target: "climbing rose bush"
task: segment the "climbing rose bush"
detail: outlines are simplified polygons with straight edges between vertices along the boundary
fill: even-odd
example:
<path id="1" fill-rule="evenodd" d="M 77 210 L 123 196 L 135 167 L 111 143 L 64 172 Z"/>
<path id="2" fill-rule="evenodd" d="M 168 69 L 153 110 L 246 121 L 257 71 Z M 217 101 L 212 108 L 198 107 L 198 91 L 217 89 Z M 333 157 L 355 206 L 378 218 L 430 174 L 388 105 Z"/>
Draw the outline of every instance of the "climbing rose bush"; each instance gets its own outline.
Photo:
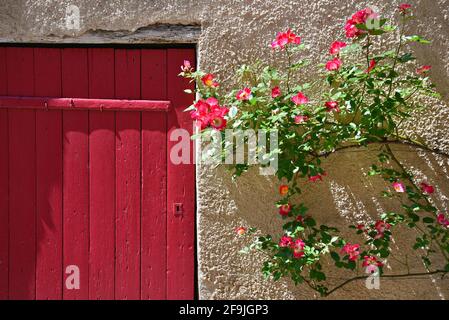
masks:
<path id="1" fill-rule="evenodd" d="M 272 211 L 285 221 L 278 235 L 255 236 L 256 229 L 242 226 L 236 228 L 237 235 L 254 237 L 254 242 L 242 252 L 260 251 L 265 254 L 262 269 L 263 274 L 276 280 L 285 277 L 291 278 L 296 284 L 304 283 L 325 297 L 350 282 L 361 278 L 359 268 L 378 269 L 382 276 L 385 260 L 393 255 L 391 247 L 395 230 L 401 225 L 413 229 L 417 236 L 412 248 L 416 250 L 426 269 L 425 274 L 449 273 L 449 216 L 436 208 L 431 198 L 436 190 L 428 181 L 420 181 L 409 172 L 395 154 L 390 146 L 396 144 L 448 156 L 443 151 L 426 146 L 420 137 L 404 135 L 400 125 L 412 116 L 412 112 L 427 107 L 419 102 L 423 96 L 439 97 L 428 77 L 431 65 L 418 65 L 409 48 L 410 43 L 425 44 L 430 42 L 417 35 L 407 35 L 407 25 L 414 19 L 410 4 L 401 4 L 397 9 L 397 19 L 391 23 L 369 8 L 358 11 L 351 16 L 342 27 L 343 38 L 329 44 L 328 59 L 317 66 L 318 79 L 312 83 L 299 83 L 291 79 L 301 78 L 301 69 L 310 63 L 299 56 L 305 48 L 302 38 L 289 29 L 276 35 L 269 47 L 289 63 L 285 70 L 259 64 L 249 66 L 245 65 L 238 70 L 236 77 L 238 84 L 234 90 L 224 93 L 219 90 L 219 83 L 213 74 L 193 70 L 189 62 L 184 62 L 180 75 L 197 83 L 195 92 L 197 99 L 187 110 L 198 127 L 198 136 L 210 136 L 211 132 L 223 134 L 225 128 L 238 130 L 261 129 L 278 132 L 278 149 L 274 151 L 280 159 L 276 175 L 280 182 L 278 192 L 279 198 Z M 388 187 L 380 195 L 398 203 L 399 210 L 384 212 L 375 222 L 348 226 L 355 234 L 350 240 L 344 238 L 337 228 L 318 223 L 308 211 L 307 205 L 299 200 L 303 185 L 311 183 L 319 183 L 328 177 L 321 160 L 334 153 L 349 149 L 365 148 L 369 145 L 377 146 L 378 155 L 369 172 L 368 179 L 383 179 Z M 330 289 L 326 274 L 329 269 L 329 261 L 334 267 L 354 271 L 355 275 Z M 392 277 L 416 276 L 423 273 L 411 272 L 407 261 L 400 261 L 405 269 L 385 276 Z M 235 176 L 241 175 L 249 168 L 249 164 L 234 164 L 233 168 Z M 397 39 L 390 48 L 380 44 L 380 38 L 386 36 Z"/>

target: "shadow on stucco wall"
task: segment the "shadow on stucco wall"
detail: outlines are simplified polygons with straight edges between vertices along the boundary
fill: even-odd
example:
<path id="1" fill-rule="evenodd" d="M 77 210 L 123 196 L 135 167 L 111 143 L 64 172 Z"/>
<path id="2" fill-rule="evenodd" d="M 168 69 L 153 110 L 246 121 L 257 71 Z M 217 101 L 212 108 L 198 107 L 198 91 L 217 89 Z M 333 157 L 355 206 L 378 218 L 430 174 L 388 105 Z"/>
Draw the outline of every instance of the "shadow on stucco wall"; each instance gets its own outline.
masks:
<path id="1" fill-rule="evenodd" d="M 251 238 L 235 236 L 235 227 L 240 225 L 257 228 L 261 234 L 272 234 L 275 239 L 281 236 L 281 227 L 284 222 L 277 213 L 274 203 L 277 199 L 278 182 L 274 179 L 259 176 L 255 167 L 234 182 L 223 177 L 230 175 L 221 167 L 216 173 L 217 185 L 223 190 L 230 190 L 221 193 L 223 206 L 215 208 L 216 214 L 206 222 L 210 226 L 201 236 L 207 239 L 207 260 L 211 263 L 202 266 L 206 268 L 208 282 L 203 282 L 209 289 L 213 288 L 209 298 L 233 297 L 238 299 L 263 298 L 294 299 L 304 299 L 319 298 L 317 294 L 304 285 L 295 286 L 290 280 L 282 280 L 277 283 L 263 278 L 260 269 L 265 258 L 263 254 L 245 255 L 237 251 L 250 243 Z M 312 183 L 302 181 L 303 193 L 300 200 L 305 202 L 309 209 L 309 213 L 320 223 L 337 227 L 348 240 L 364 241 L 347 228 L 348 224 L 367 223 L 377 220 L 382 213 L 401 209 L 399 204 L 393 200 L 385 200 L 378 195 L 388 187 L 380 178 L 365 176 L 371 166 L 376 160 L 376 151 L 372 146 L 370 150 L 346 151 L 330 156 L 323 165 L 328 174 L 324 182 Z M 331 295 L 328 299 L 414 299 L 447 299 L 449 295 L 449 279 L 438 276 L 418 276 L 401 279 L 381 279 L 380 291 L 366 289 L 364 279 L 354 282 Z M 416 176 L 419 180 L 427 181 L 437 187 L 434 198 L 436 207 L 443 212 L 447 211 L 449 204 L 447 194 L 449 162 L 448 158 L 419 151 L 407 147 L 399 146 L 394 149 L 398 157 Z M 403 264 L 407 261 L 410 272 L 426 272 L 419 256 L 421 252 L 411 249 L 416 237 L 412 230 L 405 228 L 398 228 L 393 231 L 392 256 L 386 260 L 385 274 L 399 274 L 408 272 Z M 328 270 L 329 288 L 331 288 L 356 274 L 339 270 L 335 272 L 330 261 L 325 260 L 324 268 Z M 435 259 L 435 268 L 444 266 L 444 261 Z M 230 213 L 225 204 L 229 204 L 233 209 Z M 229 250 L 229 243 L 234 251 Z M 223 231 L 217 234 L 218 228 Z M 351 179 L 348 183 L 348 174 Z"/>

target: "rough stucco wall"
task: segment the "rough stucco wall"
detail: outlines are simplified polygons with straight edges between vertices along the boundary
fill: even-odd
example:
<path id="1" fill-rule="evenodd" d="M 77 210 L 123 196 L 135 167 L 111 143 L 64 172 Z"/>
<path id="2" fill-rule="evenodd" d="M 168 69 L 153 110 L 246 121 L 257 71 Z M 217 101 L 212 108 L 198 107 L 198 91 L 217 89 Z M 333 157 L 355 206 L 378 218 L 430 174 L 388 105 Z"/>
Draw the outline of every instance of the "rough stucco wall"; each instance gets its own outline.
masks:
<path id="1" fill-rule="evenodd" d="M 222 81 L 226 81 L 237 64 L 252 62 L 256 57 L 272 63 L 275 56 L 267 47 L 277 31 L 290 27 L 297 29 L 310 48 L 305 55 L 317 61 L 325 61 L 328 45 L 339 36 L 342 40 L 342 28 L 345 20 L 351 13 L 369 4 L 377 6 L 383 14 L 394 10 L 400 1 L 316 0 L 289 1 L 285 0 L 261 1 L 247 1 L 225 0 L 221 1 L 199 0 L 194 1 L 180 0 L 147 1 L 129 0 L 105 1 L 77 0 L 67 1 L 45 0 L 21 1 L 9 0 L 0 2 L 0 37 L 37 40 L 45 36 L 76 36 L 90 30 L 133 30 L 157 23 L 201 24 L 203 29 L 198 48 L 201 67 L 217 73 Z M 278 233 L 281 223 L 273 206 L 275 200 L 277 185 L 276 180 L 260 176 L 253 170 L 233 184 L 225 168 L 211 169 L 198 166 L 198 222 L 200 298 L 205 299 L 310 299 L 318 297 L 306 287 L 294 285 L 286 280 L 275 283 L 264 279 L 259 271 L 261 256 L 242 256 L 236 252 L 247 242 L 235 236 L 234 228 L 241 225 L 258 227 L 264 233 Z M 308 186 L 302 196 L 309 205 L 310 211 L 318 220 L 341 228 L 348 223 L 370 221 L 392 205 L 374 197 L 383 186 L 374 179 L 363 179 L 374 152 L 349 152 L 329 157 L 324 165 L 328 173 L 327 182 Z M 429 102 L 432 112 L 417 116 L 414 126 L 409 125 L 408 130 L 417 132 L 433 145 L 449 151 L 448 107 L 449 91 L 449 0 L 411 0 L 419 18 L 413 27 L 424 36 L 435 40 L 432 44 L 415 50 L 419 64 L 433 64 L 432 78 L 445 98 L 445 103 Z M 449 282 L 435 277 L 421 277 L 417 279 L 388 281 L 382 278 L 381 291 L 367 290 L 362 282 L 352 284 L 331 297 L 356 299 L 401 298 L 449 299 Z M 423 153 L 417 153 L 401 146 L 399 154 L 401 159 L 421 177 L 436 185 L 436 203 L 441 210 L 447 212 L 449 204 L 449 164 L 446 158 Z M 64 29 L 65 8 L 68 3 L 80 6 L 82 20 L 81 31 L 75 34 Z M 394 254 L 403 258 L 409 241 L 415 238 L 410 232 L 405 232 L 394 238 L 398 250 Z M 393 270 L 401 270 L 396 261 L 391 259 L 387 262 Z M 345 274 L 331 274 L 331 279 L 338 282 Z M 412 270 L 423 270 L 419 262 L 412 263 Z"/>

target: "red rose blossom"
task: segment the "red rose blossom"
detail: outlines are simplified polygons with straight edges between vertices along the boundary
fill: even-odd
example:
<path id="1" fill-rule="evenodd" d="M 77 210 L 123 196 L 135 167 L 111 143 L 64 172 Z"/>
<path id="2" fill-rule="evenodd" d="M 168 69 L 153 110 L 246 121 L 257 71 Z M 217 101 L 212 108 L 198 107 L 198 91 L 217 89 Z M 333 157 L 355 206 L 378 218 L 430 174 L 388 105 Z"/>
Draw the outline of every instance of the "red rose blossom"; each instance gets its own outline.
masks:
<path id="1" fill-rule="evenodd" d="M 403 3 L 399 5 L 398 8 L 401 14 L 405 15 L 410 12 L 410 10 L 412 6 L 410 4 L 406 3 Z"/>
<path id="2" fill-rule="evenodd" d="M 366 267 L 372 265 L 379 267 L 382 267 L 383 265 L 383 263 L 377 260 L 377 258 L 373 256 L 364 256 L 364 260 L 362 264 L 363 267 Z"/>
<path id="3" fill-rule="evenodd" d="M 308 181 L 313 182 L 322 181 L 323 179 L 324 178 L 321 178 L 327 174 L 323 172 L 322 174 L 318 174 L 311 176 L 309 176 Z"/>
<path id="4" fill-rule="evenodd" d="M 293 238 L 289 236 L 283 235 L 285 236 L 282 236 L 279 242 L 279 246 L 282 247 L 290 247 L 293 243 Z"/>
<path id="5" fill-rule="evenodd" d="M 421 190 L 423 193 L 430 194 L 434 193 L 434 187 L 424 182 L 423 181 L 420 185 Z"/>
<path id="6" fill-rule="evenodd" d="M 417 68 L 416 73 L 420 75 L 423 75 L 427 73 L 431 68 L 431 66 L 429 65 L 424 65 L 424 66 Z"/>
<path id="7" fill-rule="evenodd" d="M 366 71 L 365 72 L 365 73 L 369 73 L 373 70 L 376 65 L 376 62 L 373 58 L 370 62 L 368 67 Z"/>
<path id="8" fill-rule="evenodd" d="M 290 213 L 291 209 L 291 205 L 289 204 L 284 204 L 279 207 L 279 214 L 284 217 L 286 216 Z"/>
<path id="9" fill-rule="evenodd" d="M 191 111 L 190 115 L 193 120 L 196 120 L 197 125 L 200 129 L 204 129 L 210 126 L 218 130 L 222 130 L 226 125 L 227 121 L 223 118 L 230 110 L 226 107 L 220 107 L 216 98 L 211 97 L 206 100 L 199 99 L 194 105 L 195 110 Z"/>
<path id="10" fill-rule="evenodd" d="M 327 110 L 327 112 L 333 112 L 331 111 L 340 112 L 339 106 L 337 101 L 327 101 L 325 104 L 325 106 Z"/>
<path id="11" fill-rule="evenodd" d="M 281 95 L 281 92 L 279 87 L 277 86 L 273 88 L 272 89 L 271 95 L 273 99 Z"/>
<path id="12" fill-rule="evenodd" d="M 344 42 L 338 41 L 334 41 L 331 45 L 330 50 L 331 51 L 329 51 L 331 55 L 339 54 L 340 50 L 348 45 Z"/>
<path id="13" fill-rule="evenodd" d="M 209 73 L 205 75 L 201 78 L 202 83 L 207 87 L 217 87 L 219 86 L 218 82 L 214 80 L 214 75 Z"/>

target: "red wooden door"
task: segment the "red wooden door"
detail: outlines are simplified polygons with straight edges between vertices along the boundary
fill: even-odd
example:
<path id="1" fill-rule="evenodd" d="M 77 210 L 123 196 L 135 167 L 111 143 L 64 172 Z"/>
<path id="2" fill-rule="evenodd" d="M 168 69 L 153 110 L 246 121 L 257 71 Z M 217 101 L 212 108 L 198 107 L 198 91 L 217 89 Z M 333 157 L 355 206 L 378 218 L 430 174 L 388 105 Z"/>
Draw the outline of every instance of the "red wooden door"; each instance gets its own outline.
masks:
<path id="1" fill-rule="evenodd" d="M 0 299 L 193 299 L 194 292 L 194 165 L 173 165 L 168 158 L 169 150 L 174 143 L 169 138 L 171 131 L 181 127 L 191 131 L 191 122 L 183 110 L 190 100 L 182 91 L 188 84 L 176 76 L 184 59 L 194 60 L 194 49 L 50 48 L 0 47 L 0 183 Z M 66 268 L 73 265 L 79 268 L 79 289 L 68 288 Z M 183 203 L 183 215 L 173 215 L 174 203 Z"/>

